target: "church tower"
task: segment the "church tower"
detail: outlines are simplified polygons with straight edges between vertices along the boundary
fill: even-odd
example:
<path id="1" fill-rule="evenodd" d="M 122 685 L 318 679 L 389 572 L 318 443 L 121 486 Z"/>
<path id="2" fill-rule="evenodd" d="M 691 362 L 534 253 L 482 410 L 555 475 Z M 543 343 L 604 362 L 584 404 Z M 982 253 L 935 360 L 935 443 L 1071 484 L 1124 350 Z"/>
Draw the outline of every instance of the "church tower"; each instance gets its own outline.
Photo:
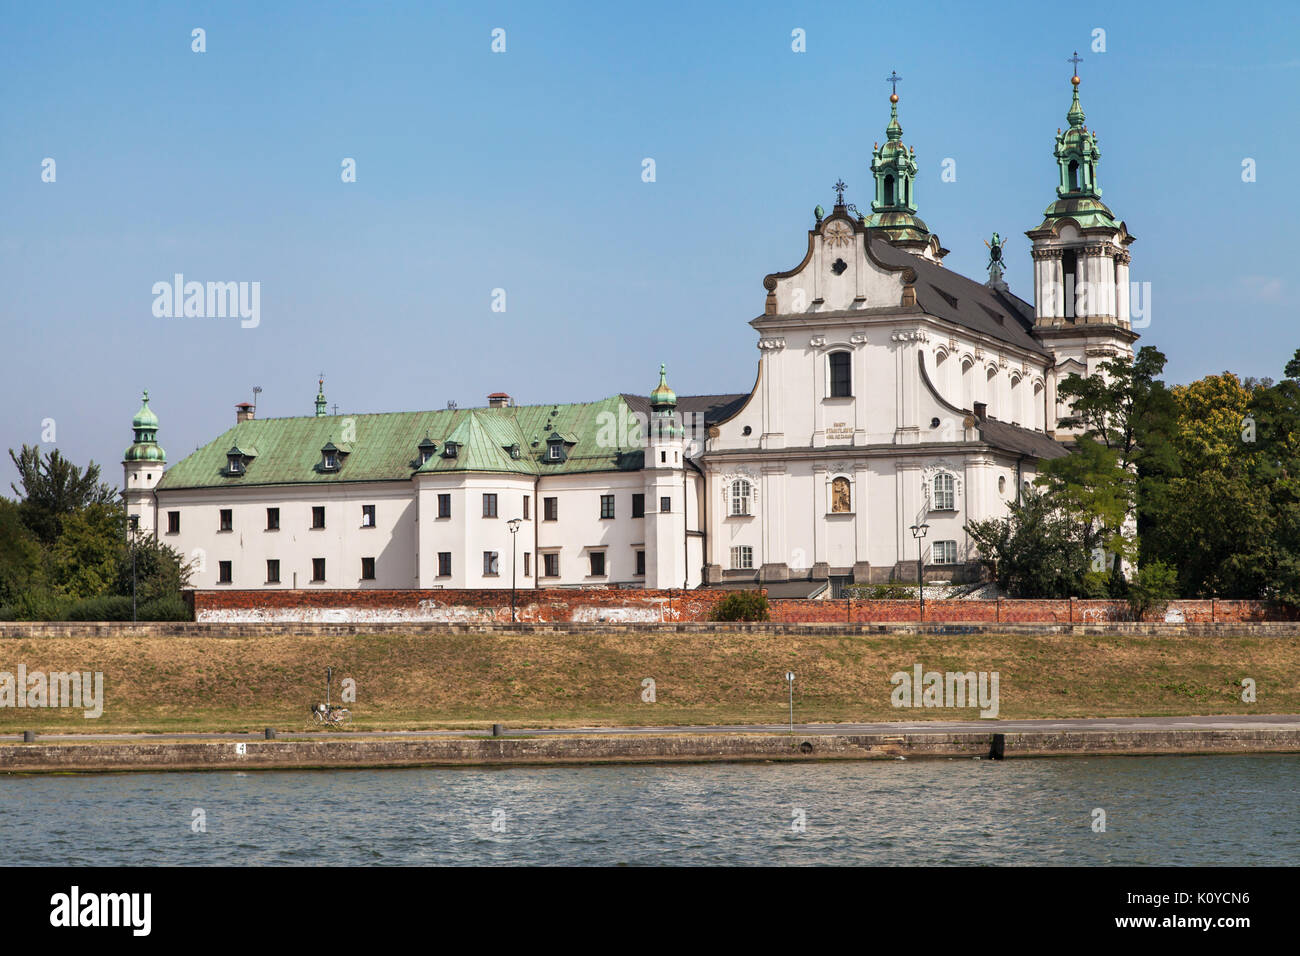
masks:
<path id="1" fill-rule="evenodd" d="M 146 389 L 143 394 L 142 405 L 133 419 L 134 443 L 123 453 L 124 487 L 123 496 L 129 521 L 133 519 L 140 534 L 153 536 L 157 533 L 156 506 L 152 491 L 162 476 L 166 460 L 164 451 L 157 443 L 158 418 L 149 406 L 149 397 Z"/>
<path id="2" fill-rule="evenodd" d="M 1057 404 L 1055 385 L 1071 374 L 1092 375 L 1099 364 L 1111 358 L 1132 355 L 1132 344 L 1138 336 L 1131 330 L 1128 246 L 1133 238 L 1102 201 L 1098 175 L 1100 155 L 1096 133 L 1088 129 L 1079 97 L 1080 77 L 1072 75 L 1073 99 L 1066 116 L 1069 128 L 1057 131 L 1054 153 L 1058 166 L 1057 198 L 1046 208 L 1043 223 L 1025 234 L 1031 239 L 1034 270 L 1035 335 L 1053 352 L 1056 362 L 1048 386 L 1048 431 L 1065 431 L 1056 425 L 1069 410 Z"/>
<path id="3" fill-rule="evenodd" d="M 665 366 L 661 365 L 659 385 L 649 395 L 651 409 L 645 454 L 645 549 L 646 555 L 645 584 L 646 588 L 681 588 L 686 584 L 685 528 L 686 485 L 684 429 L 677 413 L 677 397 L 667 382 Z"/>
<path id="4" fill-rule="evenodd" d="M 871 214 L 861 216 L 869 237 L 882 238 L 894 245 L 939 263 L 947 252 L 916 213 L 915 184 L 918 169 L 914 147 L 910 148 L 902 143 L 903 132 L 898 117 L 896 83 L 902 79 L 894 74 L 887 80 L 895 87 L 890 96 L 891 116 L 886 132 L 886 142 L 882 145 L 876 142 L 872 155 L 871 169 L 875 182 L 875 198 L 871 205 Z"/>

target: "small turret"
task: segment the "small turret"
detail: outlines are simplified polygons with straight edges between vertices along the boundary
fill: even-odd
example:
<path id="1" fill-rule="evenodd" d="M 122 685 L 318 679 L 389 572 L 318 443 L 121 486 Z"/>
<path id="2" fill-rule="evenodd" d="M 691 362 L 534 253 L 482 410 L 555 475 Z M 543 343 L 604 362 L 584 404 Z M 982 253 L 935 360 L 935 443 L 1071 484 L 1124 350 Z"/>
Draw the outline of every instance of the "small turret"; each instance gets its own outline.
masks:
<path id="1" fill-rule="evenodd" d="M 125 452 L 123 457 L 124 483 L 123 497 L 128 516 L 140 534 L 154 535 L 156 528 L 156 503 L 153 492 L 164 471 L 166 458 L 164 449 L 157 444 L 158 418 L 149 405 L 149 395 L 146 389 L 142 397 L 142 405 L 132 420 L 134 441 Z"/>
<path id="2" fill-rule="evenodd" d="M 327 414 L 327 404 L 326 399 L 323 393 L 323 375 L 318 381 L 318 394 L 315 400 L 315 417 L 325 417 Z"/>

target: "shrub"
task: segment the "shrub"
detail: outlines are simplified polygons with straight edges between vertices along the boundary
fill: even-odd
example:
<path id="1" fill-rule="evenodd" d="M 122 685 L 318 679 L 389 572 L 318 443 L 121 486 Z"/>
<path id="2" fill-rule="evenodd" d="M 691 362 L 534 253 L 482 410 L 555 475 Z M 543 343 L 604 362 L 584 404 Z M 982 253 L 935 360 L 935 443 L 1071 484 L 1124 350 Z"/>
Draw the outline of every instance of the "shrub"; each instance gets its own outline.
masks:
<path id="1" fill-rule="evenodd" d="M 115 595 L 104 595 L 78 601 L 67 610 L 65 619 L 69 621 L 130 621 L 132 616 L 132 598 Z"/>
<path id="2" fill-rule="evenodd" d="M 1129 585 L 1127 597 L 1134 620 L 1141 621 L 1148 612 L 1163 613 L 1169 601 L 1177 595 L 1178 578 L 1176 569 L 1160 561 L 1153 561 L 1138 569 Z"/>
<path id="3" fill-rule="evenodd" d="M 33 590 L 20 594 L 5 610 L 5 619 L 11 620 L 46 621 L 63 620 L 72 603 L 71 599 L 51 591 Z"/>
<path id="4" fill-rule="evenodd" d="M 766 621 L 770 619 L 770 607 L 766 596 L 761 590 L 730 592 L 718 602 L 713 609 L 711 619 L 715 621 Z"/>
<path id="5" fill-rule="evenodd" d="M 139 606 L 137 612 L 137 618 L 141 621 L 187 621 L 191 619 L 190 609 L 184 600 L 176 596 L 166 596 L 149 601 Z"/>

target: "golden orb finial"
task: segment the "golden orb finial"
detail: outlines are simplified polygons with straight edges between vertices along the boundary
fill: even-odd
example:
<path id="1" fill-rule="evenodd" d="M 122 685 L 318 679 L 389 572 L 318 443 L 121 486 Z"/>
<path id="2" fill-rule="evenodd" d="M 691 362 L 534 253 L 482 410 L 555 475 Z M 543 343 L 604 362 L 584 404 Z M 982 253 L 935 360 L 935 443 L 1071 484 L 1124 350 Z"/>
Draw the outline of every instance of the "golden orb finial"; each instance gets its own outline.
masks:
<path id="1" fill-rule="evenodd" d="M 891 93 L 890 98 L 890 103 L 896 104 L 899 100 L 899 96 L 895 93 Z"/>
<path id="2" fill-rule="evenodd" d="M 1080 78 L 1077 74 L 1071 77 L 1071 82 L 1076 88 L 1080 83 Z"/>

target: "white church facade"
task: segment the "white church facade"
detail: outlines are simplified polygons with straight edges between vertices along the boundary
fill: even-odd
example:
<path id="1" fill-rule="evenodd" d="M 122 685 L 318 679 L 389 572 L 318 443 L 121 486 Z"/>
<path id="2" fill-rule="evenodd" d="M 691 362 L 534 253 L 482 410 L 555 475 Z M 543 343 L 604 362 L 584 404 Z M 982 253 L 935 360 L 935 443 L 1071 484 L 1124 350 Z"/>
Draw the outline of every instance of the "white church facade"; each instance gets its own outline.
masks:
<path id="1" fill-rule="evenodd" d="M 497 393 L 482 408 L 329 416 L 321 389 L 313 416 L 259 420 L 251 406 L 240 405 L 233 428 L 168 469 L 157 439 L 158 421 L 145 398 L 124 463 L 126 508 L 139 527 L 190 557 L 195 588 L 474 588 L 572 586 L 680 588 L 765 585 L 789 594 L 824 594 L 827 583 L 915 580 L 919 558 L 929 579 L 960 579 L 976 571 L 967 522 L 1003 515 L 1044 459 L 1067 455 L 1068 410 L 1057 401 L 1057 386 L 1070 373 L 1094 374 L 1099 362 L 1132 352 L 1127 249 L 1133 238 L 1100 200 L 1097 143 L 1084 124 L 1076 76 L 1066 132 L 1056 133 L 1057 193 L 1031 238 L 1034 273 L 1033 303 L 1014 296 L 1001 279 L 1000 245 L 995 234 L 988 282 L 970 280 L 943 267 L 946 251 L 916 213 L 916 153 L 903 144 L 895 94 L 885 141 L 873 151 L 874 197 L 867 212 L 844 202 L 842 183 L 830 213 L 818 206 L 801 263 L 766 277 L 763 313 L 751 321 L 759 354 L 757 379 L 750 394 L 676 396 L 663 370 L 651 395 L 621 394 L 588 404 L 520 405 Z"/>

